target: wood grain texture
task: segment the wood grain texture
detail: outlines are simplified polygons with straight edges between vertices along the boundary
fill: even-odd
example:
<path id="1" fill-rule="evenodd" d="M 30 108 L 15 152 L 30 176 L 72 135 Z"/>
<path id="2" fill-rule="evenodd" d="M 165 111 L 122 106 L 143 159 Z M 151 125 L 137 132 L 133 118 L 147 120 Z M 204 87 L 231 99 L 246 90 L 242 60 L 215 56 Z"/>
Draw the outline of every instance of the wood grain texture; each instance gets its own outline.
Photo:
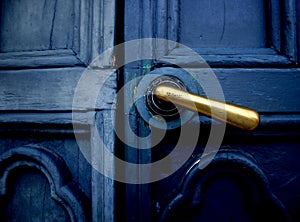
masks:
<path id="1" fill-rule="evenodd" d="M 59 67 L 80 66 L 85 66 L 84 62 L 78 58 L 76 53 L 72 50 L 47 50 L 43 51 L 26 52 L 6 53 L 0 53 L 0 69 L 11 69 L 34 68 L 42 68 L 40 67 L 47 68 Z"/>
<path id="2" fill-rule="evenodd" d="M 53 1 L 46 0 L 38 1 L 40 0 L 10 1 L 6 0 L 1 2 L 1 17 L 2 17 L 1 21 L 0 52 L 7 52 L 28 51 L 37 50 L 45 50 L 70 48 L 72 45 L 73 34 L 74 12 L 72 1 L 68 0 L 68 1 L 57 0 Z"/>
<path id="3" fill-rule="evenodd" d="M 115 43 L 115 18 L 116 14 L 115 10 L 115 1 L 100 0 L 102 1 L 92 1 L 93 3 L 91 7 L 93 11 L 92 24 L 94 24 L 91 33 L 91 61 L 96 58 L 103 52 L 113 47 Z M 101 64 L 98 64 L 99 67 L 109 67 L 113 66 L 112 61 L 112 54 L 111 54 L 101 60 Z"/>
<path id="4" fill-rule="evenodd" d="M 168 39 L 178 42 L 179 40 L 179 30 L 180 14 L 179 16 L 180 8 L 180 2 L 178 1 L 169 1 L 168 8 Z M 171 47 L 170 50 L 172 49 Z"/>
<path id="5" fill-rule="evenodd" d="M 293 60 L 295 61 L 296 59 L 297 52 L 296 43 L 297 39 L 296 28 L 296 1 L 294 0 L 286 0 L 283 2 L 283 6 L 282 6 L 284 11 L 283 22 L 282 26 L 284 34 L 282 37 L 283 44 L 282 47 L 282 51 L 289 57 Z"/>
<path id="6" fill-rule="evenodd" d="M 270 39 L 268 44 L 272 47 L 278 51 L 280 51 L 281 50 L 282 38 L 281 34 L 283 29 L 281 22 L 281 14 L 282 10 L 280 10 L 281 6 L 280 4 L 280 0 L 275 0 L 271 1 L 267 1 L 269 2 L 269 7 L 268 5 L 269 11 L 268 15 L 269 19 L 270 26 L 269 35 Z"/>
<path id="7" fill-rule="evenodd" d="M 191 1 L 189 2 L 181 1 L 180 20 L 180 26 L 179 39 L 181 43 L 193 48 L 198 47 L 236 47 L 234 48 L 253 47 L 258 48 L 266 46 L 266 33 L 265 31 L 267 26 L 265 16 L 266 9 L 263 1 L 241 1 L 243 2 L 222 0 L 223 1 Z"/>
<path id="8" fill-rule="evenodd" d="M 67 221 L 71 221 L 70 217 L 66 212 L 64 208 L 57 202 L 51 199 L 50 192 L 50 187 L 48 182 L 46 178 L 40 173 L 36 170 L 29 169 L 25 170 L 19 170 L 19 175 L 11 175 L 12 178 L 6 182 L 11 186 L 9 189 L 12 195 L 8 197 L 10 200 L 5 202 L 6 206 L 1 207 L 1 213 L 3 221 L 31 221 L 33 218 L 40 221 L 48 221 L 53 220 L 54 215 L 57 220 L 64 222 Z M 41 190 L 44 193 L 41 196 Z M 21 206 L 27 206 L 25 207 L 19 207 Z"/>
<path id="9" fill-rule="evenodd" d="M 1 103 L 0 110 L 17 110 L 22 111 L 26 110 L 37 111 L 72 111 L 74 92 L 81 77 L 85 70 L 84 68 L 59 68 L 57 69 L 38 69 L 30 70 L 8 71 L 0 71 L 0 79 L 1 83 L 0 96 Z M 90 76 L 86 83 L 83 83 L 84 89 L 77 99 L 78 99 L 78 106 L 73 108 L 74 110 L 103 109 L 111 106 L 112 98 L 107 96 L 99 97 L 97 104 L 93 104 L 89 97 L 93 95 L 98 95 L 101 85 L 105 86 L 101 89 L 103 94 L 110 94 L 110 89 L 114 89 L 116 84 L 114 70 L 100 70 L 92 71 L 94 74 L 84 76 Z M 107 92 L 105 89 L 106 86 Z"/>
<path id="10" fill-rule="evenodd" d="M 54 67 L 86 66 L 101 53 L 114 45 L 114 27 L 115 5 L 114 1 L 89 1 L 84 0 L 66 1 L 59 0 L 53 1 L 46 0 L 33 2 L 28 0 L 20 4 L 5 1 L 1 3 L 1 19 L 0 54 L 0 68 L 4 69 L 25 68 Z M 108 55 L 99 66 L 104 67 L 108 67 L 112 65 L 111 55 Z"/>
<path id="11" fill-rule="evenodd" d="M 168 1 L 166 0 L 162 0 L 164 1 L 157 1 L 155 7 L 156 5 L 155 12 L 155 18 L 157 18 L 153 21 L 154 25 L 154 34 L 156 38 L 168 39 L 168 32 L 165 30 L 168 30 L 168 23 L 169 21 L 168 16 L 169 18 Z M 168 45 L 165 44 L 161 46 L 163 47 L 157 47 L 156 49 L 157 53 L 162 54 L 166 54 L 168 51 Z"/>
<path id="12" fill-rule="evenodd" d="M 143 221 L 148 222 L 153 221 L 152 213 L 151 184 L 124 184 L 122 187 L 122 194 L 124 198 L 123 200 L 125 205 L 120 204 L 118 209 L 122 212 L 126 212 L 126 217 L 122 218 L 122 220 L 133 221 Z M 123 121 L 130 121 L 131 125 L 129 129 L 127 124 L 124 129 L 124 137 L 125 141 L 131 141 L 134 147 L 142 146 L 147 147 L 151 147 L 151 141 L 139 140 L 139 136 L 133 136 L 132 132 L 136 135 L 138 135 L 142 137 L 148 135 L 149 129 L 139 115 L 135 109 L 129 107 L 132 103 L 134 98 L 133 95 L 135 85 L 131 84 L 125 90 L 124 94 L 120 95 L 120 102 L 118 107 L 116 121 L 120 121 L 118 127 L 122 127 Z M 122 143 L 115 152 L 122 156 L 127 162 L 136 163 L 147 163 L 151 162 L 151 150 L 149 149 L 143 150 L 134 148 L 126 144 Z M 141 170 L 138 165 L 132 170 L 127 168 L 121 169 L 116 169 L 120 171 L 123 170 L 124 177 L 130 180 L 135 181 L 143 180 L 143 178 L 149 178 L 152 176 L 150 170 Z M 134 68 L 126 66 L 124 70 L 124 84 L 143 74 L 143 70 L 138 68 Z M 130 111 L 128 113 L 128 106 Z M 126 5 L 129 2 L 125 2 Z"/>
<path id="13" fill-rule="evenodd" d="M 111 153 L 114 153 L 116 148 L 115 145 L 115 138 L 114 131 L 115 125 L 114 114 L 114 110 L 105 110 L 99 111 L 96 115 L 96 122 L 95 126 L 91 130 L 92 141 L 91 148 L 91 154 L 92 152 L 91 160 L 94 167 L 92 170 L 92 190 L 93 194 L 92 198 L 93 210 L 93 218 L 99 218 L 100 221 L 114 221 L 115 215 L 115 202 L 119 199 L 115 194 L 114 186 L 115 182 L 112 178 L 105 176 L 98 171 L 99 169 L 103 169 L 103 172 L 116 172 L 115 168 L 116 164 L 113 158 L 105 154 L 105 150 Z M 96 132 L 95 127 L 98 127 Z"/>
<path id="14" fill-rule="evenodd" d="M 152 18 L 154 37 L 157 38 L 167 39 L 173 41 L 174 41 L 174 43 L 168 42 L 171 44 L 162 45 L 159 47 L 155 48 L 155 51 L 159 54 L 166 54 L 174 48 L 179 40 L 178 36 L 179 34 L 179 19 L 180 13 L 179 1 L 167 1 L 163 0 L 165 1 L 158 1 L 154 3 L 154 17 Z"/>
<path id="15" fill-rule="evenodd" d="M 48 219 L 58 216 L 64 221 L 87 221 L 88 217 L 85 210 L 90 209 L 86 198 L 77 185 L 72 179 L 72 177 L 62 158 L 53 152 L 40 146 L 34 145 L 30 146 L 20 147 L 8 150 L 0 156 L 0 188 L 2 198 L 6 196 L 8 199 L 2 199 L 1 203 L 6 200 L 10 200 L 7 206 L 1 206 L 6 208 L 6 211 L 2 208 L 8 217 L 15 216 L 19 219 L 24 217 L 28 219 L 37 217 L 42 219 L 44 216 Z M 27 211 L 20 207 L 20 201 L 27 203 Z M 10 181 L 12 175 L 18 178 L 13 178 L 14 180 Z M 35 186 L 39 190 L 32 191 Z M 31 178 L 33 170 L 35 177 Z M 55 202 L 50 201 L 50 195 Z M 26 178 L 24 184 L 24 176 L 30 176 Z M 21 172 L 21 181 L 18 179 Z M 50 204 L 54 209 L 49 209 Z M 42 192 L 44 196 L 38 195 Z M 28 212 L 28 208 L 33 210 Z M 15 189 L 13 193 L 11 188 Z M 30 184 L 35 181 L 35 184 Z M 50 215 L 47 215 L 50 211 Z"/>

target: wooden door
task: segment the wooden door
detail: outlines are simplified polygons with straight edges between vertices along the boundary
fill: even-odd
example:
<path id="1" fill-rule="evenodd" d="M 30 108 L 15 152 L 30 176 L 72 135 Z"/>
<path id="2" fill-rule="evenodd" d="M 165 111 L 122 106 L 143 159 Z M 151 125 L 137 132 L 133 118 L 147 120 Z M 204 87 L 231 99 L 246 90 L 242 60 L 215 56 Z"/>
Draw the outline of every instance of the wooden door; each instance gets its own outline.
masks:
<path id="1" fill-rule="evenodd" d="M 300 217 L 299 211 L 300 207 L 299 150 L 299 119 L 300 103 L 298 98 L 300 94 L 299 45 L 299 2 L 292 0 L 277 1 L 251 0 L 242 1 L 228 0 L 217 1 L 190 0 L 136 1 L 124 1 L 124 16 L 120 14 L 119 21 L 124 18 L 124 41 L 142 38 L 161 38 L 173 40 L 189 47 L 202 56 L 212 69 L 220 84 L 227 102 L 251 108 L 260 113 L 260 126 L 255 131 L 244 131 L 227 126 L 223 141 L 218 152 L 208 166 L 201 168 L 198 163 L 206 159 L 202 155 L 211 128 L 219 123 L 201 116 L 193 119 L 187 124 L 191 128 L 201 123 L 201 134 L 195 150 L 183 166 L 174 173 L 159 181 L 143 184 L 125 184 L 117 191 L 124 201 L 116 207 L 122 213 L 119 219 L 130 221 L 262 221 L 266 220 L 279 221 L 298 221 Z M 185 48 L 181 46 L 158 48 L 154 45 L 148 49 L 159 55 L 163 53 L 163 57 L 156 57 L 152 60 L 127 65 L 124 70 L 123 84 L 138 76 L 149 75 L 154 71 L 163 73 L 161 67 L 167 67 L 175 61 L 178 66 L 185 68 L 200 78 L 203 73 L 203 67 L 196 63 L 195 55 L 191 56 Z M 160 160 L 169 154 L 176 145 L 180 130 L 169 130 L 160 144 L 149 150 L 142 150 L 123 145 L 125 151 L 119 151 L 127 161 L 143 164 Z M 132 109 L 129 115 L 132 123 L 131 129 L 142 138 L 148 135 L 150 129 L 155 132 L 155 127 L 151 127 L 137 110 Z M 140 178 L 152 175 L 138 169 L 134 175 Z M 133 95 L 135 85 L 125 93 L 125 102 Z M 162 168 L 154 174 L 164 174 L 166 169 Z M 169 167 L 176 163 L 176 159 L 171 159 Z M 189 142 L 182 147 L 188 149 Z"/>
<path id="2" fill-rule="evenodd" d="M 95 118 L 85 118 L 90 115 L 95 116 L 95 110 L 103 110 L 106 103 L 104 98 L 100 99 L 98 105 L 93 107 L 86 104 L 86 98 L 98 92 L 85 91 L 90 93 L 79 99 L 78 106 L 73 106 L 73 100 L 78 82 L 92 60 L 106 49 L 114 45 L 114 27 L 115 5 L 114 1 L 91 0 L 3 0 L 0 4 L 0 125 L 1 132 L 0 141 L 0 214 L 1 221 L 113 221 L 113 206 L 114 198 L 112 181 L 104 177 L 93 168 L 81 152 L 79 143 L 85 144 L 90 153 L 97 153 L 93 148 L 92 130 Z M 104 77 L 113 71 L 110 58 L 88 70 L 95 72 Z M 111 85 L 106 88 L 114 94 L 115 77 L 111 74 Z M 72 122 L 72 113 L 79 113 L 83 117 Z M 101 132 L 107 133 L 105 126 L 101 125 Z M 95 164 L 99 164 L 100 159 L 94 159 Z M 99 116 L 104 114 L 100 111 Z"/>

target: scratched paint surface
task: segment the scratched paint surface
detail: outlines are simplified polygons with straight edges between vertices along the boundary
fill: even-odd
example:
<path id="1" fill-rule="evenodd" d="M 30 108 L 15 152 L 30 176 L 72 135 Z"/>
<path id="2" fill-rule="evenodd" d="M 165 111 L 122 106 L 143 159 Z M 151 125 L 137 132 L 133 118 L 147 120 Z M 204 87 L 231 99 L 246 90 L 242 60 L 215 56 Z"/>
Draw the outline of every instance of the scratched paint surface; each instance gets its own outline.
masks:
<path id="1" fill-rule="evenodd" d="M 0 38 L 0 52 L 13 52 L 38 50 L 57 49 L 70 48 L 72 44 L 74 16 L 74 6 L 72 1 L 54 0 L 56 1 L 42 0 L 29 0 L 15 1 L 3 0 L 0 4 L 1 14 L 0 23 L 1 27 Z"/>
<path id="2" fill-rule="evenodd" d="M 250 47 L 264 47 L 266 43 L 265 22 L 265 10 L 264 1 L 256 0 L 235 1 L 229 0 L 217 0 L 207 1 L 202 0 L 198 1 L 182 1 L 180 16 L 180 39 L 182 43 L 194 48 L 197 47 L 237 47 L 241 48 Z"/>

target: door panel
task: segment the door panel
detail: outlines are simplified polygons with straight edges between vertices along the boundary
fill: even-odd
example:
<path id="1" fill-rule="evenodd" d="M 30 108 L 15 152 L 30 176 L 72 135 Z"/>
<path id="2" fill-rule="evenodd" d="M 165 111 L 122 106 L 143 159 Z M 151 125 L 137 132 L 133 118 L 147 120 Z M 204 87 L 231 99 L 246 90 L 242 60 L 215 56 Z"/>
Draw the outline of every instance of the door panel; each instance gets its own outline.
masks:
<path id="1" fill-rule="evenodd" d="M 265 176 L 253 161 L 243 153 L 239 151 L 234 152 L 227 150 L 221 150 L 207 169 L 201 171 L 195 164 L 186 177 L 181 187 L 180 193 L 168 206 L 160 218 L 164 221 L 180 221 L 184 220 L 193 221 L 207 220 L 214 221 L 258 221 L 271 219 L 273 221 L 287 221 L 287 216 L 285 210 L 282 205 L 274 195 L 269 192 L 269 188 Z M 227 160 L 232 158 L 232 162 Z"/>
<path id="2" fill-rule="evenodd" d="M 73 36 L 72 23 L 74 22 L 72 14 L 75 15 L 72 11 L 74 6 L 71 1 L 13 1 L 7 1 L 1 1 L 2 7 L 1 6 L 2 12 L 1 14 L 2 18 L 1 27 L 3 31 L 1 33 L 1 52 L 9 52 L 24 51 L 41 50 L 60 49 L 71 48 Z"/>
<path id="3" fill-rule="evenodd" d="M 6 221 L 17 221 L 22 220 L 29 221 L 33 214 L 37 220 L 51 220 L 51 215 L 55 215 L 59 221 L 70 221 L 69 217 L 66 213 L 64 209 L 58 204 L 51 200 L 50 195 L 50 191 L 49 186 L 47 182 L 43 176 L 37 172 L 30 172 L 26 173 L 21 172 L 21 176 L 15 178 L 15 183 L 7 182 L 13 184 L 18 184 L 18 187 L 12 187 L 10 191 L 13 195 L 11 199 L 6 205 L 8 210 L 5 213 L 1 212 Z M 21 205 L 29 206 L 32 210 L 29 216 L 26 208 L 17 208 Z M 41 189 L 45 193 L 44 199 L 40 194 Z M 33 202 L 29 200 L 34 200 L 34 206 L 32 206 Z M 34 180 L 34 183 L 31 183 L 30 180 Z M 17 211 L 11 209 L 19 209 Z"/>
<path id="4" fill-rule="evenodd" d="M 192 1 L 181 1 L 180 20 L 180 32 L 178 33 L 180 41 L 183 44 L 193 48 L 208 47 L 228 48 L 232 47 L 239 48 L 264 48 L 267 44 L 266 31 L 266 13 L 268 13 L 267 7 L 268 7 L 267 1 L 256 0 L 256 1 Z"/>
<path id="5" fill-rule="evenodd" d="M 7 221 L 15 221 L 22 220 L 26 221 L 37 220 L 52 220 L 57 217 L 60 221 L 87 221 L 89 216 L 85 213 L 90 208 L 88 200 L 83 192 L 79 190 L 75 181 L 72 181 L 72 176 L 62 159 L 54 153 L 42 147 L 32 146 L 26 146 L 10 149 L 1 155 L 1 192 L 2 190 L 1 213 Z"/>
<path id="6" fill-rule="evenodd" d="M 61 67 L 86 66 L 97 56 L 106 49 L 112 46 L 114 42 L 114 20 L 109 17 L 114 18 L 114 2 L 91 1 L 87 0 L 63 1 L 28 1 L 1 1 L 1 25 L 0 48 L 0 68 L 5 69 L 47 67 Z M 104 66 L 111 65 L 111 59 L 102 60 Z M 106 26 L 101 26 L 105 19 Z M 108 16 L 104 12 L 110 14 Z"/>
<path id="7" fill-rule="evenodd" d="M 5 0 L 0 3 L 0 102 L 0 129 L 1 133 L 0 142 L 0 188 L 1 217 L 6 221 L 105 221 L 113 221 L 114 194 L 113 181 L 103 176 L 93 168 L 81 151 L 83 146 L 96 156 L 102 156 L 95 144 L 93 132 L 97 110 L 99 121 L 107 119 L 101 111 L 110 112 L 115 90 L 116 78 L 110 54 L 92 67 L 87 68 L 91 61 L 101 53 L 114 44 L 115 26 L 115 2 L 98 0 L 50 1 L 33 1 L 29 0 L 15 1 Z M 93 77 L 96 72 L 97 79 L 81 92 L 76 94 L 79 81 L 83 74 L 88 72 Z M 110 147 L 114 147 L 114 138 L 109 126 L 102 126 L 101 132 L 109 136 L 105 143 Z M 91 104 L 91 99 L 100 89 L 106 77 L 110 83 L 103 87 L 101 92 L 111 96 L 100 96 L 96 104 Z M 94 163 L 109 167 L 114 163 L 104 163 L 95 158 Z M 79 94 L 76 98 L 77 105 L 73 105 L 74 96 Z M 81 117 L 73 120 L 73 114 Z"/>
<path id="8" fill-rule="evenodd" d="M 87 30 L 86 25 L 89 25 L 84 21 L 88 11 L 80 7 L 80 1 L 69 1 L 65 2 L 61 1 L 46 1 L 1 1 L 1 8 L 1 67 L 6 69 L 9 68 L 21 67 L 70 66 L 78 65 L 82 66 L 89 60 L 87 52 L 88 48 L 83 41 L 87 39 L 87 35 L 79 31 Z M 74 27 L 81 27 L 79 29 Z"/>
<path id="9" fill-rule="evenodd" d="M 203 159 L 203 154 L 211 128 L 220 124 L 201 115 L 196 115 L 186 126 L 191 130 L 200 124 L 201 129 L 200 138 L 192 155 L 179 170 L 164 179 L 150 184 L 132 185 L 124 185 L 123 189 L 126 211 L 124 215 L 128 221 L 254 221 L 266 220 L 283 221 L 299 221 L 299 183 L 298 172 L 300 168 L 297 158 L 299 154 L 299 121 L 300 105 L 297 95 L 299 95 L 300 71 L 298 63 L 299 46 L 298 25 L 295 18 L 299 17 L 299 3 L 295 1 L 217 1 L 213 2 L 197 1 L 135 1 L 125 1 L 125 11 L 124 40 L 128 41 L 136 38 L 151 37 L 166 38 L 189 46 L 199 55 L 193 54 L 182 45 L 171 44 L 159 48 L 153 43 L 152 49 L 157 56 L 152 62 L 151 70 L 145 71 L 145 61 L 124 67 L 124 84 L 138 76 L 154 73 L 163 73 L 163 67 L 174 67 L 174 63 L 192 73 L 201 84 L 212 71 L 205 65 L 198 63 L 196 56 L 200 55 L 208 64 L 217 78 L 223 90 L 226 102 L 248 107 L 259 112 L 261 119 L 259 127 L 253 131 L 247 132 L 227 126 L 224 138 L 219 151 L 209 166 L 202 169 L 197 167 Z M 167 132 L 163 140 L 149 151 L 132 149 L 125 144 L 124 158 L 133 163 L 157 161 L 169 155 L 177 144 L 180 130 L 172 130 Z M 131 120 L 136 122 L 130 130 L 141 136 L 157 129 L 148 125 L 136 109 L 130 113 Z M 128 95 L 134 95 L 134 85 L 126 94 L 124 101 L 129 101 Z M 176 167 L 176 157 L 169 162 L 168 168 Z M 141 177 L 149 176 L 137 171 L 136 176 Z M 162 167 L 159 173 L 163 175 L 167 170 Z M 188 142 L 181 149 L 189 148 Z"/>

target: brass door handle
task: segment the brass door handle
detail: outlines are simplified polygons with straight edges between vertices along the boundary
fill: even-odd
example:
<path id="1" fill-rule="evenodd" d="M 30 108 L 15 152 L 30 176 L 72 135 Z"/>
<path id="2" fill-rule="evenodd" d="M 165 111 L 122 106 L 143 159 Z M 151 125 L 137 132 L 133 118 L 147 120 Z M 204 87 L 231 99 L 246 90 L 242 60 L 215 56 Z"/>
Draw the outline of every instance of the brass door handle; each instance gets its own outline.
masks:
<path id="1" fill-rule="evenodd" d="M 199 83 L 196 76 L 192 76 L 184 70 L 175 68 L 170 68 L 166 67 L 153 70 L 147 75 L 142 77 L 134 91 L 135 105 L 141 117 L 152 126 L 163 129 L 166 127 L 168 129 L 175 129 L 183 125 L 193 118 L 195 112 L 203 114 L 207 116 L 245 130 L 253 130 L 259 125 L 260 119 L 259 114 L 255 111 L 248 108 L 235 105 L 216 100 L 198 95 L 205 92 Z M 216 93 L 220 93 L 220 89 L 216 88 Z"/>
<path id="2" fill-rule="evenodd" d="M 159 99 L 167 102 L 171 102 L 179 106 L 205 115 L 245 130 L 253 130 L 258 126 L 259 122 L 259 115 L 256 111 L 243 107 L 235 105 L 222 102 L 197 95 L 193 94 L 181 89 L 167 85 L 157 85 L 153 90 L 153 94 Z"/>

